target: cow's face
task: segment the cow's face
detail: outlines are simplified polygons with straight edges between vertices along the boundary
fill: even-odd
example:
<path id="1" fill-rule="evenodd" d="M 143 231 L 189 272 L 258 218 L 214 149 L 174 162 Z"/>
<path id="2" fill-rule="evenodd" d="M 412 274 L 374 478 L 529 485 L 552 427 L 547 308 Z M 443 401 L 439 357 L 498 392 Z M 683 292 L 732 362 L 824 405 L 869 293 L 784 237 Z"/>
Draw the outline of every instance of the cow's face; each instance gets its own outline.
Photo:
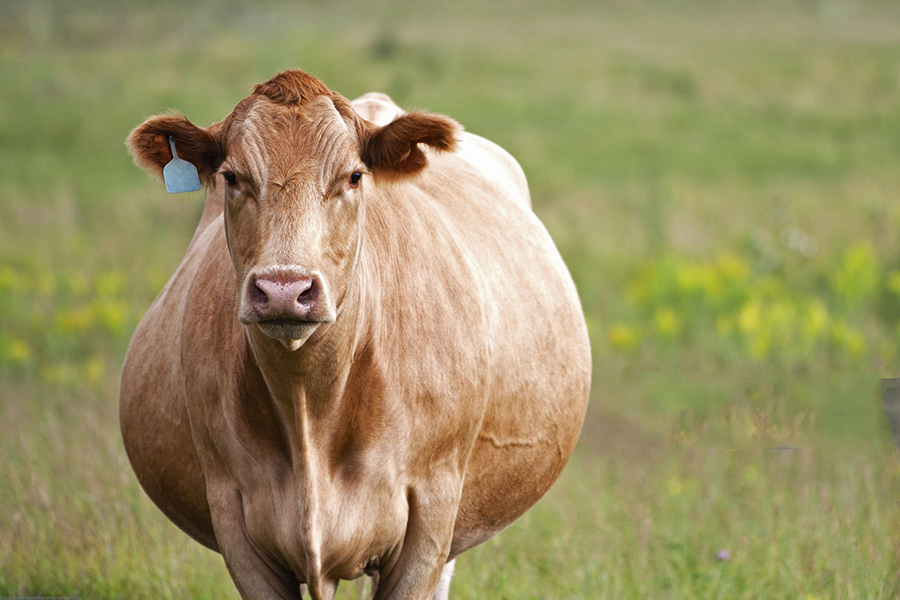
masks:
<path id="1" fill-rule="evenodd" d="M 420 113 L 406 114 L 381 129 L 358 117 L 344 98 L 328 90 L 320 81 L 299 71 L 286 72 L 261 85 L 223 121 L 203 130 L 178 115 L 151 118 L 132 133 L 128 144 L 138 164 L 158 174 L 171 158 L 167 140 L 174 138 L 178 155 L 196 165 L 204 183 L 224 187 L 224 217 L 229 249 L 240 287 L 239 320 L 290 348 L 297 349 L 323 323 L 333 322 L 350 286 L 360 246 L 366 190 L 387 180 L 415 175 L 425 167 L 426 159 L 417 144 L 424 143 L 443 150 L 453 147 L 458 126 L 447 118 Z"/>
<path id="2" fill-rule="evenodd" d="M 333 322 L 350 280 L 359 245 L 364 180 L 369 171 L 360 157 L 356 129 L 341 116 L 330 97 L 322 95 L 297 108 L 279 106 L 264 96 L 255 102 L 241 123 L 235 126 L 225 159 L 219 169 L 225 185 L 225 224 L 229 246 L 241 290 L 239 317 L 243 324 L 256 324 L 265 335 L 295 343 L 307 339 L 319 324 Z"/>

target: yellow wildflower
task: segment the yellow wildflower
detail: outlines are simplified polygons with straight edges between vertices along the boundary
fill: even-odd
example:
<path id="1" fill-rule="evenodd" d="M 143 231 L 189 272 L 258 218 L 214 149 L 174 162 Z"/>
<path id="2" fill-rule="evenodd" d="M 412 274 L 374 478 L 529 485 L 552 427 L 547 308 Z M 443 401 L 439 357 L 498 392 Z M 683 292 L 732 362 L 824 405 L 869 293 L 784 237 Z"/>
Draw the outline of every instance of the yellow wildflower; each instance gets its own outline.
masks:
<path id="1" fill-rule="evenodd" d="M 655 323 L 657 331 L 661 336 L 669 338 L 674 337 L 680 332 L 681 326 L 681 320 L 676 312 L 670 307 L 659 307 L 655 313 Z"/>
<path id="2" fill-rule="evenodd" d="M 116 333 L 123 331 L 125 326 L 127 314 L 127 305 L 121 301 L 103 301 L 95 304 L 94 309 L 97 319 L 109 332 Z"/>
<path id="3" fill-rule="evenodd" d="M 21 364 L 28 362 L 32 356 L 31 348 L 26 342 L 20 339 L 13 339 L 4 346 L 3 351 L 3 357 L 12 363 Z"/>
<path id="4" fill-rule="evenodd" d="M 634 329 L 626 324 L 619 322 L 611 325 L 607 333 L 607 337 L 611 345 L 616 349 L 626 351 L 633 349 L 638 344 L 638 336 Z"/>
<path id="5" fill-rule="evenodd" d="M 749 275 L 749 267 L 746 261 L 730 253 L 726 253 L 719 258 L 718 265 L 718 271 L 722 277 L 732 281 L 741 281 L 746 280 Z"/>
<path id="6" fill-rule="evenodd" d="M 801 328 L 802 334 L 808 338 L 816 338 L 826 329 L 829 319 L 829 312 L 826 306 L 820 300 L 816 300 L 807 305 Z"/>
<path id="7" fill-rule="evenodd" d="M 93 357 L 85 364 L 85 369 L 88 380 L 92 383 L 98 383 L 103 377 L 105 369 L 105 365 L 103 359 L 99 357 Z"/>
<path id="8" fill-rule="evenodd" d="M 4 266 L 0 268 L 0 290 L 7 289 L 13 289 L 13 285 L 16 279 L 16 274 L 10 267 Z"/>
<path id="9" fill-rule="evenodd" d="M 900 271 L 895 270 L 890 273 L 887 278 L 887 285 L 888 289 L 896 295 L 900 295 Z"/>
<path id="10" fill-rule="evenodd" d="M 116 271 L 112 271 L 99 276 L 96 281 L 96 294 L 102 298 L 115 296 L 125 289 L 126 280 L 122 272 Z"/>
<path id="11" fill-rule="evenodd" d="M 843 319 L 834 324 L 832 331 L 832 339 L 835 344 L 848 350 L 851 354 L 859 356 L 865 352 L 866 348 L 865 340 L 862 334 L 857 330 L 849 326 Z"/>
<path id="12" fill-rule="evenodd" d="M 864 241 L 850 246 L 843 254 L 841 258 L 841 265 L 832 277 L 832 287 L 837 294 L 849 304 L 855 305 L 869 298 L 877 290 L 879 269 L 876 253 L 870 242 Z"/>
<path id="13" fill-rule="evenodd" d="M 55 323 L 56 327 L 60 332 L 67 333 L 80 333 L 90 328 L 94 324 L 94 319 L 91 311 L 84 309 L 78 309 L 61 312 L 55 316 Z"/>
<path id="14" fill-rule="evenodd" d="M 746 334 L 750 334 L 759 330 L 761 323 L 762 310 L 760 301 L 754 298 L 743 305 L 738 314 L 738 326 L 742 333 Z"/>

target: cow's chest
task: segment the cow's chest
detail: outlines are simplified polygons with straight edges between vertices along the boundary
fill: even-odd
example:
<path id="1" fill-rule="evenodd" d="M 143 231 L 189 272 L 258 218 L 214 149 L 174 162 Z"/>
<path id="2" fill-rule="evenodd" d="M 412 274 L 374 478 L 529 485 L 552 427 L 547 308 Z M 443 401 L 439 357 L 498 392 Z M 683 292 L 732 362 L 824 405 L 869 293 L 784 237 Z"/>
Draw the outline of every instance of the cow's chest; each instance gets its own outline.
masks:
<path id="1" fill-rule="evenodd" d="M 301 472 L 289 473 L 241 486 L 243 514 L 247 532 L 255 546 L 303 578 L 308 577 L 310 568 L 318 570 L 321 575 L 345 579 L 355 578 L 366 570 L 380 566 L 404 539 L 408 509 L 402 486 L 388 484 L 381 473 L 373 473 L 351 480 L 320 475 L 313 477 Z"/>
<path id="2" fill-rule="evenodd" d="M 192 421 L 200 426 L 197 438 L 204 444 L 199 451 L 214 465 L 212 484 L 238 491 L 240 502 L 225 519 L 233 522 L 239 518 L 254 549 L 268 562 L 275 562 L 295 573 L 300 580 L 309 580 L 311 570 L 323 577 L 350 579 L 385 564 L 403 544 L 409 514 L 407 448 L 397 440 L 396 431 L 408 429 L 405 423 L 395 419 L 386 425 L 387 415 L 370 396 L 364 404 L 349 393 L 342 398 L 326 389 L 306 392 L 298 386 L 279 385 L 276 377 L 267 383 L 257 369 L 247 368 L 243 379 L 210 385 L 214 402 L 193 405 Z M 351 414 L 353 406 L 365 406 L 365 416 Z M 352 391 L 358 387 L 352 377 L 345 388 Z M 337 408 L 316 412 L 324 406 Z M 325 404 L 322 398 L 335 399 Z"/>

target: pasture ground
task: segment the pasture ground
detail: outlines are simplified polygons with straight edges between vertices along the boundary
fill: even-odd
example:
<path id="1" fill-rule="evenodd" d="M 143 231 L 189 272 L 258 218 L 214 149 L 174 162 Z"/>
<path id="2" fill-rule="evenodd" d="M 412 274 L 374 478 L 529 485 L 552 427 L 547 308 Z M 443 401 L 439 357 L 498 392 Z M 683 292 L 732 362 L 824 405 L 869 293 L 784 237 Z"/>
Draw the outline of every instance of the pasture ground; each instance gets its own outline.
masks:
<path id="1" fill-rule="evenodd" d="M 526 169 L 536 206 L 574 274 L 590 324 L 595 362 L 592 404 L 577 455 L 548 496 L 508 531 L 460 558 L 451 594 L 456 598 L 722 598 L 801 599 L 900 598 L 900 458 L 892 448 L 880 407 L 879 377 L 900 375 L 900 13 L 895 3 L 834 0 L 727 2 L 652 1 L 458 2 L 257 2 L 252 8 L 227 0 L 184 2 L 6 0 L 0 11 L 0 594 L 121 598 L 238 598 L 219 556 L 199 547 L 168 522 L 142 493 L 126 461 L 117 426 L 117 379 L 132 330 L 181 257 L 201 211 L 202 194 L 171 195 L 131 164 L 122 141 L 143 118 L 176 107 L 201 126 L 219 120 L 258 82 L 285 68 L 305 68 L 351 99 L 369 90 L 387 91 L 401 104 L 444 113 L 509 149 Z"/>

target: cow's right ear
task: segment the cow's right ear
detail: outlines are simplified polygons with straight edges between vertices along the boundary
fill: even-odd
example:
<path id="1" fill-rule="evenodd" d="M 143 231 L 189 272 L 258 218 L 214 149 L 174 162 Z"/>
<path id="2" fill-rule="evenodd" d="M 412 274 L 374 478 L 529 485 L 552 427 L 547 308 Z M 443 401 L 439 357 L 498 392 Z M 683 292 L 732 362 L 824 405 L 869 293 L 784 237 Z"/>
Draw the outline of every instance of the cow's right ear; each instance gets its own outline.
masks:
<path id="1" fill-rule="evenodd" d="M 161 179 L 165 165 L 173 159 L 169 144 L 170 137 L 174 140 L 178 157 L 191 163 L 197 168 L 201 181 L 205 185 L 209 184 L 225 157 L 224 146 L 218 138 L 215 126 L 206 129 L 196 126 L 178 112 L 170 114 L 152 117 L 132 131 L 127 139 L 126 144 L 136 164 Z"/>

